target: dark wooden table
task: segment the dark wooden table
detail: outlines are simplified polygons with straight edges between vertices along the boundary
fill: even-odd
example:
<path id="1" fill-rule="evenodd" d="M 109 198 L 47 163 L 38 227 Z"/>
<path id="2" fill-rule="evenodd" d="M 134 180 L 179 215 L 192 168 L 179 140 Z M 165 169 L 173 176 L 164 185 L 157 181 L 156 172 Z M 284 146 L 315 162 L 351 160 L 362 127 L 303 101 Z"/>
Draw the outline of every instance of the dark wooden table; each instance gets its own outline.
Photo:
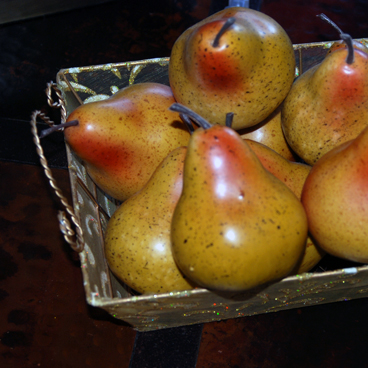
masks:
<path id="1" fill-rule="evenodd" d="M 174 40 L 189 26 L 227 5 L 227 1 L 185 1 L 158 0 L 130 2 L 112 1 L 103 4 L 6 24 L 0 25 L 0 311 L 0 367 L 107 367 L 153 368 L 275 367 L 368 367 L 366 345 L 368 334 L 367 299 L 322 305 L 224 321 L 144 333 L 137 333 L 124 323 L 113 318 L 102 310 L 88 306 L 85 300 L 82 277 L 77 256 L 64 241 L 58 227 L 56 215 L 61 206 L 51 189 L 39 164 L 31 136 L 29 122 L 32 111 L 39 109 L 53 116 L 47 105 L 44 89 L 60 69 L 65 68 L 169 56 Z M 294 43 L 314 42 L 337 39 L 336 33 L 316 18 L 316 14 L 324 12 L 355 38 L 368 37 L 368 8 L 364 1 L 299 1 L 263 0 L 261 10 L 275 19 L 285 28 Z M 62 135 L 55 134 L 44 141 L 44 149 L 58 184 L 66 195 L 70 196 L 69 178 Z"/>

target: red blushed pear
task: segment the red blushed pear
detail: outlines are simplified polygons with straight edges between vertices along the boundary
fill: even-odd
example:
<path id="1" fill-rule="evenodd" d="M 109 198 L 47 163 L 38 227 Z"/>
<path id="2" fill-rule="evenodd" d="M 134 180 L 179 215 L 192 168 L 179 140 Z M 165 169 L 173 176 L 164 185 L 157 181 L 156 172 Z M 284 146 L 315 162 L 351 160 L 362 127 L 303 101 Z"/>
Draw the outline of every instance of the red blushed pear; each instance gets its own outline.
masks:
<path id="1" fill-rule="evenodd" d="M 320 247 L 332 255 L 355 262 L 368 263 L 368 126 L 358 137 L 353 140 L 344 143 L 325 154 L 313 167 L 304 185 L 301 199 L 307 214 L 310 232 Z"/>
<path id="2" fill-rule="evenodd" d="M 183 190 L 174 212 L 171 227 L 171 235 L 173 255 L 179 267 L 186 276 L 200 286 L 216 291 L 237 293 L 278 280 L 289 274 L 303 255 L 308 231 L 306 216 L 301 202 L 287 186 L 266 170 L 248 144 L 230 127 L 210 124 L 192 111 L 179 104 L 174 104 L 170 109 L 188 115 L 201 125 L 191 136 L 184 165 Z"/>
<path id="3" fill-rule="evenodd" d="M 274 20 L 263 13 L 248 8 L 232 7 L 223 10 L 201 21 L 185 31 L 177 40 L 172 49 L 169 66 L 169 79 L 176 101 L 190 108 L 212 123 L 224 124 L 224 115 L 229 112 L 234 113 L 233 128 L 237 130 L 255 125 L 271 114 L 280 104 L 286 96 L 292 84 L 295 74 L 295 57 L 291 41 L 281 26 Z"/>
<path id="4" fill-rule="evenodd" d="M 329 150 L 341 144 L 358 136 L 361 131 L 368 125 L 368 50 L 364 45 L 353 41 L 349 35 L 343 33 L 339 29 L 340 35 L 345 44 L 338 43 L 333 45 L 330 51 L 322 62 L 308 70 L 295 81 L 283 104 L 281 113 L 282 127 L 287 141 L 295 153 L 311 166 Z M 329 19 L 328 22 L 338 28 Z M 327 19 L 323 14 L 321 19 Z"/>
<path id="5" fill-rule="evenodd" d="M 65 128 L 65 139 L 75 153 L 84 161 L 87 171 L 95 183 L 110 196 L 121 201 L 125 200 L 142 188 L 149 179 L 156 168 L 165 157 L 174 149 L 181 146 L 186 146 L 190 138 L 190 134 L 177 113 L 168 110 L 175 101 L 170 87 L 156 83 L 142 83 L 129 86 L 121 90 L 108 99 L 82 105 L 69 115 L 67 122 L 77 121 L 78 125 Z"/>

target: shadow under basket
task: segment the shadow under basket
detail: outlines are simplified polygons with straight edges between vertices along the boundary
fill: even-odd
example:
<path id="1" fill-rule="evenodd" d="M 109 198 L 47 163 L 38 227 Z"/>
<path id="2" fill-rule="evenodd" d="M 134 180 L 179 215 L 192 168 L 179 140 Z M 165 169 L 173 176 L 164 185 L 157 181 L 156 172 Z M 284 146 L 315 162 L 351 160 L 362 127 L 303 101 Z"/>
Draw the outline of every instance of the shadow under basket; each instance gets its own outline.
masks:
<path id="1" fill-rule="evenodd" d="M 350 300 L 368 296 L 368 266 L 341 262 L 337 263 L 339 268 L 325 271 L 321 268 L 312 272 L 291 276 L 262 288 L 232 298 L 214 293 L 204 289 L 198 289 L 153 295 L 135 295 L 134 291 L 116 279 L 109 269 L 104 254 L 104 234 L 109 218 L 120 204 L 99 189 L 90 178 L 83 164 L 67 145 L 67 152 L 74 210 L 79 219 L 83 232 L 84 250 L 79 253 L 87 302 L 91 305 L 105 310 L 114 317 L 124 321 L 138 331 L 146 331 L 222 320 L 319 304 Z M 57 86 L 61 90 L 68 114 L 80 105 L 89 101 L 104 99 L 112 95 L 116 91 L 133 83 L 156 82 L 169 85 L 168 74 L 169 57 L 139 61 L 64 69 L 57 74 Z M 320 62 L 325 56 L 332 42 L 294 45 L 296 60 L 296 76 Z M 368 44 L 367 38 L 360 42 Z"/>

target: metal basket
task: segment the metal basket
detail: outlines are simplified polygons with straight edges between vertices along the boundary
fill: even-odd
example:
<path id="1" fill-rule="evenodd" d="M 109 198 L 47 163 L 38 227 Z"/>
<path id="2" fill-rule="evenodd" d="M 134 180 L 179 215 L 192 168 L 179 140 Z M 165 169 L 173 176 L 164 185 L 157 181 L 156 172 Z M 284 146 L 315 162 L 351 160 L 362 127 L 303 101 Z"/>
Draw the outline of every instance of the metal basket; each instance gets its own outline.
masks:
<path id="1" fill-rule="evenodd" d="M 87 302 L 93 306 L 102 308 L 115 317 L 129 323 L 135 330 L 144 331 L 215 321 L 319 304 L 349 300 L 368 296 L 368 266 L 346 268 L 328 272 L 308 273 L 289 277 L 258 290 L 254 290 L 239 296 L 235 299 L 222 296 L 204 289 L 198 289 L 153 295 L 134 295 L 134 291 L 116 279 L 109 269 L 104 254 L 104 233 L 109 219 L 119 204 L 99 189 L 93 182 L 87 173 L 83 164 L 67 145 L 67 153 L 73 201 L 73 209 L 77 225 L 80 226 L 79 252 Z M 169 85 L 168 74 L 169 57 L 139 61 L 64 69 L 57 74 L 57 87 L 61 92 L 65 105 L 67 115 L 82 103 L 106 98 L 116 91 L 133 83 L 148 82 L 157 82 Z M 296 74 L 300 74 L 322 60 L 333 42 L 294 45 L 297 67 Z M 362 39 L 362 43 L 368 43 L 368 39 Z M 60 222 L 65 225 L 65 219 Z"/>

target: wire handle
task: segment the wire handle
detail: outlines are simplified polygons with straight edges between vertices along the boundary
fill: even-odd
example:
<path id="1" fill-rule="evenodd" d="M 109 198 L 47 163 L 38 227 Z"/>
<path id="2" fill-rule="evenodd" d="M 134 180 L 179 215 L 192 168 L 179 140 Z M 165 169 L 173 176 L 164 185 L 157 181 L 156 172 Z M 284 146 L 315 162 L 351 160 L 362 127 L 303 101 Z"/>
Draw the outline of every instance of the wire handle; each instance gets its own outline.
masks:
<path id="1" fill-rule="evenodd" d="M 36 146 L 36 150 L 39 156 L 41 165 L 43 168 L 46 176 L 49 180 L 49 184 L 54 190 L 57 196 L 60 200 L 74 225 L 75 231 L 73 230 L 69 221 L 64 211 L 59 211 L 58 214 L 59 227 L 66 241 L 70 245 L 73 250 L 79 253 L 84 250 L 83 232 L 79 220 L 75 214 L 73 208 L 69 205 L 68 201 L 57 184 L 48 165 L 48 163 L 43 150 L 37 128 L 37 120 L 42 119 L 45 123 L 51 127 L 56 124 L 40 111 L 37 110 L 32 113 L 31 120 L 31 131 L 33 135 L 33 140 Z M 62 123 L 66 120 L 66 112 L 65 103 L 60 90 L 55 83 L 51 82 L 47 84 L 46 93 L 49 107 L 60 109 Z M 53 92 L 55 92 L 58 98 L 57 102 L 54 101 L 52 97 Z"/>

